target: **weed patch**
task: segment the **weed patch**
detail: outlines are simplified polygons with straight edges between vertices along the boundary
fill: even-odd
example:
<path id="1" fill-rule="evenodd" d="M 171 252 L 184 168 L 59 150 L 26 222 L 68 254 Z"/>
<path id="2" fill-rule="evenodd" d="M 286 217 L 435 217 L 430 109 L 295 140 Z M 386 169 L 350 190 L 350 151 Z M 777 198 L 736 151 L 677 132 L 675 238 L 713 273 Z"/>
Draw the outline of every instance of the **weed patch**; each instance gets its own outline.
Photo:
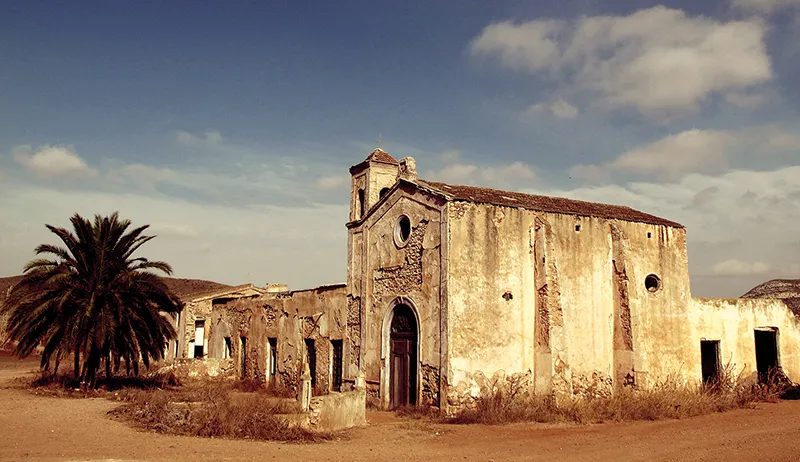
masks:
<path id="1" fill-rule="evenodd" d="M 535 395 L 518 380 L 493 381 L 482 392 L 482 396 L 472 405 L 443 420 L 447 423 L 458 424 L 501 424 L 526 421 L 548 423 L 598 423 L 612 421 L 678 419 L 711 413 L 750 407 L 756 402 L 776 402 L 782 396 L 793 396 L 798 388 L 775 382 L 765 385 L 749 383 L 742 375 L 733 374 L 733 366 L 728 364 L 715 382 L 701 386 L 687 385 L 671 378 L 644 390 L 625 388 L 610 396 L 590 397 L 565 397 L 557 399 L 554 395 Z"/>

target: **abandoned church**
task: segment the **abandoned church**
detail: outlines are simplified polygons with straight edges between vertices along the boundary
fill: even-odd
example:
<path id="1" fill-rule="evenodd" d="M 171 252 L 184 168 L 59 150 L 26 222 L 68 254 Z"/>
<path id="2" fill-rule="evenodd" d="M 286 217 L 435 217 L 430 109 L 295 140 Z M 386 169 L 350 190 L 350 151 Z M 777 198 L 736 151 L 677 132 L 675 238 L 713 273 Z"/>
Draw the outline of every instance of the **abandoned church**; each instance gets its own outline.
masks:
<path id="1" fill-rule="evenodd" d="M 398 160 L 378 148 L 352 169 L 346 283 L 294 291 L 280 285 L 234 287 L 184 300 L 186 307 L 176 322 L 180 338 L 169 346 L 169 355 L 213 375 L 229 373 L 295 389 L 307 363 L 314 395 L 347 390 L 363 376 L 370 400 L 384 408 L 418 404 L 453 409 L 473 401 L 489 380 L 522 379 L 537 392 L 576 395 L 609 394 L 621 386 L 646 387 L 669 376 L 689 382 L 711 381 L 727 363 L 756 380 L 778 370 L 794 381 L 800 380 L 800 308 L 775 299 L 704 299 L 691 296 L 685 228 L 677 223 L 626 207 L 425 181 L 417 177 L 414 158 Z"/>

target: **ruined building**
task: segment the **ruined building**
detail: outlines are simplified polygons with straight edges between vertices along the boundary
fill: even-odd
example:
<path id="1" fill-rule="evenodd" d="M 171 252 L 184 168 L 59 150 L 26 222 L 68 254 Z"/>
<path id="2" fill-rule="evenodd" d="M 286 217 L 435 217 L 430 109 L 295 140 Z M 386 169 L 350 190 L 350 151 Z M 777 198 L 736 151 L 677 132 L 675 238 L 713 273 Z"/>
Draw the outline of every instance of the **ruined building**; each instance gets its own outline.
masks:
<path id="1" fill-rule="evenodd" d="M 514 377 L 541 393 L 604 394 L 623 386 L 646 387 L 669 376 L 689 381 L 712 380 L 728 362 L 756 379 L 763 379 L 770 369 L 779 370 L 795 381 L 800 378 L 800 313 L 779 299 L 703 299 L 691 297 L 687 260 L 686 229 L 680 224 L 626 207 L 419 180 L 412 157 L 398 161 L 379 148 L 350 170 L 352 178 L 348 240 L 347 283 L 294 292 L 280 286 L 231 288 L 189 300 L 179 322 L 180 338 L 172 348 L 179 358 L 203 358 L 211 373 L 228 371 L 289 388 L 295 388 L 303 363 L 309 363 L 315 395 L 349 388 L 358 374 L 363 372 L 371 399 L 385 407 L 419 403 L 447 408 L 464 404 L 479 395 L 486 382 Z"/>

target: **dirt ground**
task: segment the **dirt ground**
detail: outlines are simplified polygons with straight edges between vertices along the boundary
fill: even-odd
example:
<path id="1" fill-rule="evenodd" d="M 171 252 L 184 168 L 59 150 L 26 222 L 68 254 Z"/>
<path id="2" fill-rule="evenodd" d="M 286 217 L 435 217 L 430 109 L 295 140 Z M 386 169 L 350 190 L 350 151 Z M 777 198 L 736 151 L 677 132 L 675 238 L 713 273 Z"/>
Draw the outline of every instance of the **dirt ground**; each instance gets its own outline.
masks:
<path id="1" fill-rule="evenodd" d="M 800 400 L 760 405 L 751 410 L 741 410 L 677 421 L 642 422 L 585 426 L 558 426 L 535 424 L 519 424 L 503 426 L 446 426 L 401 420 L 388 413 L 369 413 L 370 426 L 345 432 L 340 440 L 316 444 L 291 444 L 168 436 L 138 431 L 105 415 L 116 403 L 103 399 L 73 399 L 36 396 L 20 388 L 13 380 L 28 373 L 37 366 L 36 361 L 19 361 L 0 353 L 0 460 L 66 460 L 73 461 L 118 460 L 314 460 L 354 461 L 371 460 L 543 460 L 560 461 L 605 460 L 707 460 L 712 461 L 755 460 L 764 461 L 800 459 Z"/>

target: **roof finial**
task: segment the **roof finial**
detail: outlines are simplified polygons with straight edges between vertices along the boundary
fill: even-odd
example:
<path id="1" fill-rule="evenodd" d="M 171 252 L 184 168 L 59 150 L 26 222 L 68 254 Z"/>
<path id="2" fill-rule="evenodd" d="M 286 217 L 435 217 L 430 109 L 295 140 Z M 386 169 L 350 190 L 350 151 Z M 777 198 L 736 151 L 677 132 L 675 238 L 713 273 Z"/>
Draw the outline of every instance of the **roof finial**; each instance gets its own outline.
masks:
<path id="1" fill-rule="evenodd" d="M 381 149 L 382 135 L 382 133 L 379 133 L 379 138 L 377 144 L 377 149 Z"/>

